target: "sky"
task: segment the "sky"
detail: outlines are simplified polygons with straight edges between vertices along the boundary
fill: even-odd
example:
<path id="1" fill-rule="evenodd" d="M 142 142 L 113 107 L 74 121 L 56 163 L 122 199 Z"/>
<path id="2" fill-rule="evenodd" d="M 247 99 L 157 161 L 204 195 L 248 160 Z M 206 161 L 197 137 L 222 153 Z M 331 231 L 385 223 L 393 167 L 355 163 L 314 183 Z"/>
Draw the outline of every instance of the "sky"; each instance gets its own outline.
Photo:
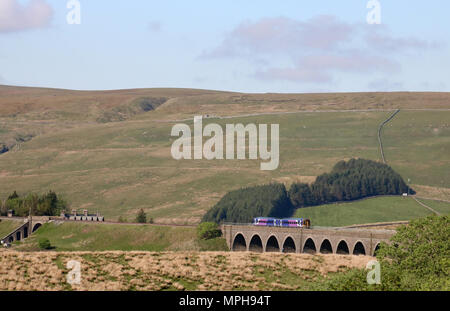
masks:
<path id="1" fill-rule="evenodd" d="M 176 0 L 157 1 L 149 0 L 0 0 L 0 84 L 87 90 L 169 87 L 209 89 L 255 93 L 275 92 L 280 93 L 395 91 L 450 91 L 450 35 L 450 0 L 344 0 L 284 0 L 280 1 L 258 0 Z M 80 3 L 80 24 L 67 22 L 68 14 L 72 21 L 77 15 L 70 3 Z M 369 24 L 366 19 L 368 14 L 379 17 L 379 23 Z M 374 15 L 374 1 L 379 3 L 379 15 Z"/>

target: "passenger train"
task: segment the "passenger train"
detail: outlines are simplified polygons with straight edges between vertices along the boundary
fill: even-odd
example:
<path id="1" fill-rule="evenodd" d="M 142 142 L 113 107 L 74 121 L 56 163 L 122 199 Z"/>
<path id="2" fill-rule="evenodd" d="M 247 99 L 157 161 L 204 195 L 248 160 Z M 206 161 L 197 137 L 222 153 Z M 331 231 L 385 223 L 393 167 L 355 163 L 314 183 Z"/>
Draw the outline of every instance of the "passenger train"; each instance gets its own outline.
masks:
<path id="1" fill-rule="evenodd" d="M 310 219 L 296 218 L 280 219 L 268 217 L 258 217 L 253 219 L 252 225 L 257 226 L 279 227 L 299 227 L 310 228 L 311 224 Z"/>

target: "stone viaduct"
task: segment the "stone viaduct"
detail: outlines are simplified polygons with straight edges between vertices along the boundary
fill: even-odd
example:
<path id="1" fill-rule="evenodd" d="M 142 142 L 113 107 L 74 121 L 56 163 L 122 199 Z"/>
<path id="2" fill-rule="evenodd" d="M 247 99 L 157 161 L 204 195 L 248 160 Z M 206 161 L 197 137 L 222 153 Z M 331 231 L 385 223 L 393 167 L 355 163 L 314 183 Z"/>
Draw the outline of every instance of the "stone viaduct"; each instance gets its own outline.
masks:
<path id="1" fill-rule="evenodd" d="M 17 227 L 11 232 L 5 236 L 0 238 L 0 240 L 7 243 L 11 243 L 25 239 L 39 228 L 46 222 L 50 221 L 50 217 L 41 216 L 43 217 L 36 216 L 26 218 L 21 218 L 1 217 L 1 219 L 11 220 L 17 222 Z"/>
<path id="2" fill-rule="evenodd" d="M 381 242 L 389 242 L 390 237 L 395 234 L 395 230 L 334 228 L 314 228 L 310 229 L 302 228 L 262 227 L 247 225 L 230 225 L 226 224 L 222 226 L 222 232 L 231 251 L 273 252 L 300 253 L 328 253 L 343 254 L 366 255 L 373 256 L 378 249 Z"/>

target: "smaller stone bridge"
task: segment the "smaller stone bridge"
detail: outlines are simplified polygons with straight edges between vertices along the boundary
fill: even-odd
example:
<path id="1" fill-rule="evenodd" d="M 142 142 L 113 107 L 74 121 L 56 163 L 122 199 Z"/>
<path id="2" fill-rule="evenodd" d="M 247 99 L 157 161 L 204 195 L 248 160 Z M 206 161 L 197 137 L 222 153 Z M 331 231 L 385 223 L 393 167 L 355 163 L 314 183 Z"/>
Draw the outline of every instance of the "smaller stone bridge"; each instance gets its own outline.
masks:
<path id="1" fill-rule="evenodd" d="M 342 254 L 365 255 L 373 256 L 378 249 L 381 242 L 389 242 L 390 237 L 395 234 L 394 230 L 355 229 L 345 228 L 313 228 L 309 229 L 303 228 L 261 227 L 249 225 L 237 224 L 226 224 L 222 226 L 222 232 L 231 251 L 273 252 L 298 253 L 327 253 Z"/>
<path id="2" fill-rule="evenodd" d="M 45 223 L 50 221 L 50 217 L 42 216 L 34 216 L 26 218 L 12 217 L 0 217 L 1 219 L 13 221 L 17 221 L 17 227 L 11 232 L 4 237 L 0 237 L 0 241 L 11 244 L 13 242 L 22 240 L 26 238 L 38 229 Z"/>

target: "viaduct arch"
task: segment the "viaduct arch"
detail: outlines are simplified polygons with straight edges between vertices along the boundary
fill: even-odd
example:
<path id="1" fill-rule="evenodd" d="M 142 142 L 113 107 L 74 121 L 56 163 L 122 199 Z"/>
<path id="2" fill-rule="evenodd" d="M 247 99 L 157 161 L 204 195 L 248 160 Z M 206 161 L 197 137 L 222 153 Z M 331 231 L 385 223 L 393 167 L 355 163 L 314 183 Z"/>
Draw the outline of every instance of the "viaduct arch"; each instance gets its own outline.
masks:
<path id="1" fill-rule="evenodd" d="M 34 216 L 31 218 L 2 218 L 4 219 L 17 221 L 18 226 L 14 230 L 4 237 L 0 237 L 0 240 L 11 244 L 16 241 L 20 241 L 27 238 L 31 234 L 38 230 L 42 225 L 50 220 L 50 217 L 44 217 Z"/>
<path id="2" fill-rule="evenodd" d="M 356 255 L 365 255 L 374 256 L 381 242 L 389 242 L 390 237 L 395 234 L 395 230 L 376 229 L 340 228 L 317 228 L 312 229 L 300 228 L 260 227 L 248 225 L 222 225 L 222 232 L 231 251 L 268 252 L 301 253 L 345 254 Z"/>

